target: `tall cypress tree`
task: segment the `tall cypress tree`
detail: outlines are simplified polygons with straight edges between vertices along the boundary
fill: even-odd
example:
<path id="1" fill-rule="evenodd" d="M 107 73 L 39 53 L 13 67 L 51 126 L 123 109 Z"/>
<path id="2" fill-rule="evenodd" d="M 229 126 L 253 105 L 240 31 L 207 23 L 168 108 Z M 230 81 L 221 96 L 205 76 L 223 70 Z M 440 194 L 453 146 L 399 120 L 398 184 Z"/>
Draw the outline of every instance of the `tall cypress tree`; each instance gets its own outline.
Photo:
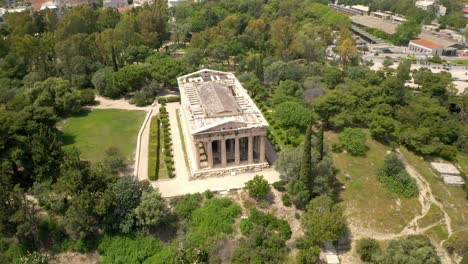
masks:
<path id="1" fill-rule="evenodd" d="M 307 203 L 310 198 L 311 189 L 313 181 L 311 173 L 312 167 L 312 157 L 311 152 L 312 144 L 311 140 L 312 132 L 312 121 L 307 128 L 305 135 L 304 142 L 304 147 L 303 152 L 300 172 L 300 176 L 299 180 L 302 182 L 301 186 L 306 190 L 301 190 L 302 194 L 302 199 L 308 200 L 301 202 Z"/>
<path id="2" fill-rule="evenodd" d="M 319 133 L 318 131 L 317 138 L 317 145 L 316 145 L 318 153 L 319 153 L 319 159 L 320 161 L 323 160 L 324 142 L 324 126 L 323 122 L 320 126 Z"/>

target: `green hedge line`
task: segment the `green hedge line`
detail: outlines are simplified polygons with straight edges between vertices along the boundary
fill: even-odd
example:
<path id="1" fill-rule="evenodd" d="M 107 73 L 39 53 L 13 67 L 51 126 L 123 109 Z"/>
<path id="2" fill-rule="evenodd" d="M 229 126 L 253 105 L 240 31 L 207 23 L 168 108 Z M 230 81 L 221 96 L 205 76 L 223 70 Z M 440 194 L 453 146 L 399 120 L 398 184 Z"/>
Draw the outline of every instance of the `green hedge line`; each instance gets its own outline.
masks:
<path id="1" fill-rule="evenodd" d="M 175 176 L 174 171 L 174 164 L 172 151 L 172 145 L 170 128 L 169 123 L 168 114 L 165 105 L 165 103 L 161 103 L 163 104 L 161 108 L 160 109 L 160 118 L 162 126 L 163 132 L 163 141 L 164 147 L 165 161 L 167 169 L 167 173 L 169 178 L 173 178 Z"/>
<path id="2" fill-rule="evenodd" d="M 267 132 L 267 136 L 270 141 L 275 149 L 277 151 L 281 151 L 282 149 L 281 145 L 275 134 L 281 134 L 279 130 L 277 132 L 277 126 L 275 126 L 275 121 L 272 116 L 272 115 L 268 110 L 269 108 L 265 105 L 263 101 L 262 101 L 256 97 L 253 98 L 253 99 L 265 118 L 269 124 L 270 125 Z"/>
<path id="3" fill-rule="evenodd" d="M 159 177 L 160 158 L 160 151 L 161 147 L 160 136 L 161 122 L 159 118 L 157 118 L 157 126 L 158 128 L 157 133 L 156 150 L 156 163 L 155 174 L 157 180 Z"/>
<path id="4" fill-rule="evenodd" d="M 158 98 L 158 103 L 162 104 L 174 102 L 179 102 L 181 101 L 181 97 L 179 96 L 173 96 L 169 97 L 162 97 Z"/>

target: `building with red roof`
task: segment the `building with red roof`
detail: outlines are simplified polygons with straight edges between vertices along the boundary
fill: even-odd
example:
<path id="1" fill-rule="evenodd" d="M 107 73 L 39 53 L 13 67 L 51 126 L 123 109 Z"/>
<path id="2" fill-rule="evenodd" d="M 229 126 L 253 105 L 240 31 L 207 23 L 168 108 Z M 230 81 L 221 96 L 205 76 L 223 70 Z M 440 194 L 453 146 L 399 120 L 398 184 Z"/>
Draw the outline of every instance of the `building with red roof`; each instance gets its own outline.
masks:
<path id="1" fill-rule="evenodd" d="M 430 55 L 436 55 L 434 54 L 442 55 L 443 49 L 444 51 L 444 46 L 424 39 L 416 39 L 414 40 L 410 40 L 409 45 L 408 47 L 411 52 Z"/>

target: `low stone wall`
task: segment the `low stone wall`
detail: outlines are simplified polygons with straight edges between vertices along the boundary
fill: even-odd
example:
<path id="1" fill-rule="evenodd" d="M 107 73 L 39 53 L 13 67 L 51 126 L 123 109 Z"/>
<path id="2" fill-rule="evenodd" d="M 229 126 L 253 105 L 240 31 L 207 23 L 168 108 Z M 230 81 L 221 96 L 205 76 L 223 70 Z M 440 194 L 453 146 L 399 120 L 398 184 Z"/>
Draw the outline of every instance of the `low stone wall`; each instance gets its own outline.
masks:
<path id="1" fill-rule="evenodd" d="M 270 167 L 268 163 L 262 163 L 260 164 L 256 164 L 242 165 L 234 167 L 220 168 L 208 169 L 197 171 L 192 173 L 190 180 L 201 179 L 213 177 L 219 177 L 227 175 L 235 175 L 245 173 L 260 172 L 264 169 Z"/>

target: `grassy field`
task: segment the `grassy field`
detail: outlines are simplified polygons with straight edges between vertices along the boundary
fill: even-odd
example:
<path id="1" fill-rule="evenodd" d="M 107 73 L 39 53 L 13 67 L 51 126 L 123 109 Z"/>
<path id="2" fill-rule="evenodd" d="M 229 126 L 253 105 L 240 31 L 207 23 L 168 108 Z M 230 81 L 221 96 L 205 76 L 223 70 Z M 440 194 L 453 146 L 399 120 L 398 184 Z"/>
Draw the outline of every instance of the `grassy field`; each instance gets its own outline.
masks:
<path id="1" fill-rule="evenodd" d="M 451 62 L 458 65 L 468 65 L 468 60 L 454 60 L 452 61 Z"/>
<path id="2" fill-rule="evenodd" d="M 455 163 L 461 168 L 462 172 L 466 175 L 468 175 L 468 154 L 460 152 L 459 152 L 456 159 Z"/>
<path id="3" fill-rule="evenodd" d="M 417 198 L 400 198 L 395 194 L 385 189 L 381 183 L 377 180 L 376 172 L 382 165 L 387 152 L 391 149 L 371 139 L 367 131 L 367 143 L 369 150 L 365 157 L 354 157 L 349 154 L 343 153 L 334 153 L 333 156 L 335 164 L 338 169 L 338 179 L 344 186 L 341 196 L 346 207 L 346 212 L 348 217 L 351 221 L 360 225 L 364 228 L 373 230 L 384 233 L 396 233 L 401 231 L 420 210 L 420 205 Z M 326 136 L 329 145 L 338 140 L 336 134 L 328 132 Z"/>
<path id="4" fill-rule="evenodd" d="M 418 223 L 419 227 L 423 228 L 429 226 L 438 222 L 442 220 L 444 216 L 441 210 L 434 204 L 432 204 L 430 208 L 428 213 L 422 218 L 418 220 Z"/>
<path id="5" fill-rule="evenodd" d="M 454 232 L 458 230 L 468 228 L 468 225 L 466 219 L 468 219 L 468 208 L 464 190 L 460 187 L 453 187 L 447 186 L 439 179 L 437 174 L 432 170 L 428 162 L 404 148 L 400 148 L 405 157 L 408 161 L 426 180 L 429 183 L 435 198 L 443 204 L 446 211 L 452 219 L 452 228 Z"/>
<path id="6" fill-rule="evenodd" d="M 102 110 L 84 111 L 61 122 L 59 126 L 63 133 L 63 139 L 65 148 L 73 146 L 78 148 L 81 152 L 82 159 L 94 162 L 102 160 L 105 156 L 105 150 L 112 146 L 117 147 L 125 157 L 132 159 L 135 151 L 138 132 L 145 117 L 145 111 L 135 111 L 111 109 Z"/>
<path id="7" fill-rule="evenodd" d="M 148 178 L 156 180 L 161 179 L 166 179 L 168 178 L 164 152 L 162 151 L 163 145 L 163 130 L 158 127 L 157 121 L 160 116 L 155 116 L 151 118 L 150 131 L 149 149 L 148 154 Z M 157 140 L 158 129 L 160 129 L 160 134 L 159 141 L 161 145 L 159 150 L 160 154 L 159 165 L 159 173 L 157 178 L 156 175 L 156 166 L 157 144 Z"/>

